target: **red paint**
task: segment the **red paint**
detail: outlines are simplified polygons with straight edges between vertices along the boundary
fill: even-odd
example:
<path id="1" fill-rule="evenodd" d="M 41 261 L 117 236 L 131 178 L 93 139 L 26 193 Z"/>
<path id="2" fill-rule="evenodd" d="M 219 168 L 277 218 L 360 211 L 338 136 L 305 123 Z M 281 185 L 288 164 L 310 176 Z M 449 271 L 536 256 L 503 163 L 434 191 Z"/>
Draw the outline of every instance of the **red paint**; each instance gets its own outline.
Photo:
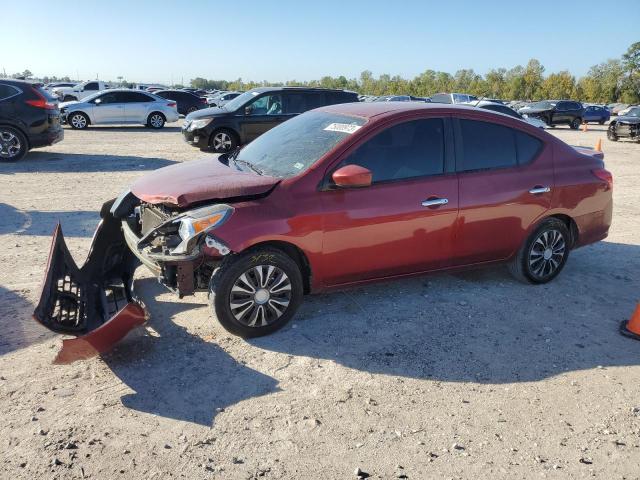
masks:
<path id="1" fill-rule="evenodd" d="M 145 323 L 147 315 L 143 307 L 135 303 L 128 303 L 110 319 L 98 328 L 82 336 L 76 338 L 63 340 L 63 344 L 61 349 L 53 362 L 55 364 L 67 364 L 93 357 L 109 350 L 128 333 L 133 329 Z"/>
<path id="2" fill-rule="evenodd" d="M 351 164 L 343 167 L 337 170 L 332 174 L 332 178 L 336 185 L 340 187 L 363 187 L 370 186 L 372 182 L 372 171 L 360 166 Z"/>

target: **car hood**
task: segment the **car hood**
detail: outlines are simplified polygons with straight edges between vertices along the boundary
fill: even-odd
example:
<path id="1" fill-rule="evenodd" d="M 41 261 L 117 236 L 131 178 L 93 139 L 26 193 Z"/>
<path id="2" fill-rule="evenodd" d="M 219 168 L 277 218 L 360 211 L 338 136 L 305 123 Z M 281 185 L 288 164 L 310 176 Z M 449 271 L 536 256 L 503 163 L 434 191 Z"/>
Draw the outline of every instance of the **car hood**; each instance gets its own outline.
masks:
<path id="1" fill-rule="evenodd" d="M 134 195 L 144 202 L 155 204 L 167 204 L 183 207 L 196 203 L 211 200 L 219 200 L 250 197 L 267 194 L 272 188 L 280 182 L 279 178 L 268 176 L 259 175 L 255 173 L 239 171 L 222 163 L 216 158 L 209 158 L 204 160 L 191 161 L 162 168 L 140 178 L 132 185 L 131 190 Z"/>
<path id="2" fill-rule="evenodd" d="M 216 106 L 217 107 L 204 108 L 191 113 L 186 116 L 184 120 L 191 121 L 196 119 L 205 118 L 210 118 L 218 116 L 227 114 L 229 112 L 224 107 L 220 108 Z"/>
<path id="3" fill-rule="evenodd" d="M 619 123 L 624 123 L 635 124 L 640 123 L 640 117 L 630 116 L 626 116 L 622 115 L 624 116 L 618 116 L 616 121 Z"/>
<path id="4" fill-rule="evenodd" d="M 517 111 L 519 111 L 519 113 L 524 114 L 533 114 L 547 112 L 551 111 L 553 109 L 547 108 L 540 108 L 524 107 Z"/>
<path id="5" fill-rule="evenodd" d="M 81 103 L 78 101 L 69 101 L 65 102 L 59 102 L 59 108 L 69 107 L 70 106 L 75 105 Z"/>

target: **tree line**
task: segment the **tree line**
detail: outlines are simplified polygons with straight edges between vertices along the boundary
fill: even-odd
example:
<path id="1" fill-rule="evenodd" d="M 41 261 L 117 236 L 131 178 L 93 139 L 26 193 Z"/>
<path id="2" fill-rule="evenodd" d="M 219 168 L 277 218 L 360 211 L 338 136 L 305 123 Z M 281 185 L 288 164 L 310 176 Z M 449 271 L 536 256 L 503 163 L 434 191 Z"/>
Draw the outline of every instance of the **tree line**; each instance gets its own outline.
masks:
<path id="1" fill-rule="evenodd" d="M 592 66 L 586 75 L 578 79 L 566 70 L 545 75 L 545 68 L 537 59 L 532 59 L 524 66 L 519 65 L 510 69 L 503 68 L 491 69 L 483 76 L 470 69 L 462 69 L 453 74 L 441 71 L 427 70 L 412 79 L 384 74 L 376 77 L 369 71 L 362 72 L 359 78 L 353 78 L 324 76 L 318 80 L 300 82 L 293 80 L 282 83 L 264 81 L 260 82 L 237 80 L 210 80 L 199 77 L 191 80 L 191 87 L 201 89 L 245 90 L 263 86 L 306 86 L 347 89 L 370 95 L 392 95 L 405 94 L 425 97 L 440 92 L 454 92 L 467 93 L 482 97 L 512 100 L 571 99 L 594 103 L 640 103 L 640 42 L 635 42 L 620 59 L 614 59 Z"/>

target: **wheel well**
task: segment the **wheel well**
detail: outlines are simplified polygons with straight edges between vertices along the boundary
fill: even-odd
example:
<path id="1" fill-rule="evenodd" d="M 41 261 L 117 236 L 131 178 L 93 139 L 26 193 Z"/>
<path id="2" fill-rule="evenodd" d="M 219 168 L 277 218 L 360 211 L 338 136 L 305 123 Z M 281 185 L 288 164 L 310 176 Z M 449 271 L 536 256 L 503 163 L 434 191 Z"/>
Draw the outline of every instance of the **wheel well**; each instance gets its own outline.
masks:
<path id="1" fill-rule="evenodd" d="M 576 222 L 568 215 L 560 214 L 555 214 L 549 218 L 556 218 L 563 222 L 567 227 L 571 235 L 571 247 L 575 246 L 578 240 L 579 233 Z"/>
<path id="2" fill-rule="evenodd" d="M 248 250 L 253 250 L 259 248 L 269 247 L 277 249 L 281 251 L 295 261 L 300 269 L 302 276 L 304 289 L 304 293 L 306 294 L 310 293 L 312 273 L 309 262 L 304 252 L 297 246 L 287 242 L 281 241 L 266 241 L 251 246 Z"/>
<path id="3" fill-rule="evenodd" d="M 221 127 L 214 129 L 211 133 L 209 137 L 209 145 L 211 145 L 213 138 L 215 135 L 217 133 L 224 130 L 232 134 L 235 138 L 238 144 L 240 144 L 240 137 L 238 133 L 233 129 L 228 127 Z M 285 243 L 287 242 L 282 242 L 283 243 L 287 244 Z"/>
<path id="4" fill-rule="evenodd" d="M 67 115 L 67 118 L 74 115 L 74 114 L 79 113 L 83 115 L 87 120 L 87 125 L 89 125 L 92 123 L 90 117 L 86 112 L 79 110 L 71 112 Z M 67 122 L 68 124 L 68 119 Z"/>
<path id="5" fill-rule="evenodd" d="M 147 118 L 148 121 L 149 119 L 152 115 L 157 114 L 161 115 L 165 120 L 166 122 L 166 116 L 160 111 L 154 111 L 150 112 Z"/>

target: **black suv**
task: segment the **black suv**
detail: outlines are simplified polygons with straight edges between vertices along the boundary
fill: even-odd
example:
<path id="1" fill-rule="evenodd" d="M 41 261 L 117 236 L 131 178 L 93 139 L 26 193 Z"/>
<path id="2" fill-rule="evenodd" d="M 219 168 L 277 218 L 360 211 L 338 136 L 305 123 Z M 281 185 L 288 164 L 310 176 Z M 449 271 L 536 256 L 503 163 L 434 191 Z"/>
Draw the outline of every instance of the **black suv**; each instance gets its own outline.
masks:
<path id="1" fill-rule="evenodd" d="M 578 129 L 583 121 L 584 107 L 580 102 L 565 100 L 547 100 L 533 103 L 525 107 L 518 110 L 519 113 L 538 118 L 542 120 L 548 125 L 552 127 L 558 125 L 564 124 L 568 125 L 573 129 Z"/>
<path id="2" fill-rule="evenodd" d="M 60 113 L 57 102 L 39 85 L 27 81 L 0 79 L 0 161 L 17 161 L 24 157 L 29 150 L 33 148 L 48 146 L 62 140 L 64 135 L 63 129 L 60 122 Z"/>
<path id="3" fill-rule="evenodd" d="M 245 144 L 284 121 L 308 110 L 332 104 L 358 102 L 357 93 L 348 91 L 316 88 L 292 87 L 263 87 L 248 91 L 222 106 L 200 110 L 187 115 L 182 130 L 185 140 L 194 146 L 204 149 L 211 149 L 216 152 L 228 152 L 240 145 Z"/>

